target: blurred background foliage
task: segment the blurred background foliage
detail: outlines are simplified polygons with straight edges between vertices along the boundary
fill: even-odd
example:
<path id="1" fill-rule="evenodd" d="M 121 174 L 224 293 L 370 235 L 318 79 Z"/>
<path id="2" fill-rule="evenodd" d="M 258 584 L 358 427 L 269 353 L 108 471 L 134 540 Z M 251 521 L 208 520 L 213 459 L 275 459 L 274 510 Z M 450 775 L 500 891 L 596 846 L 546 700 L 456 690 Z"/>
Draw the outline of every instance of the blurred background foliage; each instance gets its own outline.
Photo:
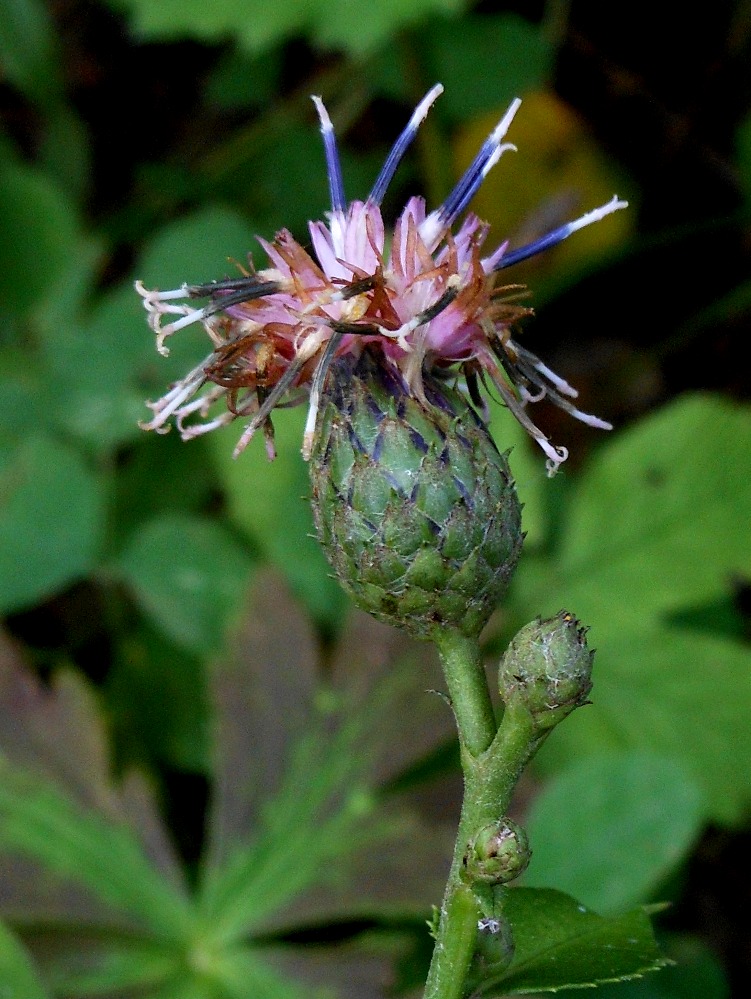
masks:
<path id="1" fill-rule="evenodd" d="M 633 206 L 508 275 L 532 289 L 536 315 L 523 330 L 534 351 L 581 389 L 583 408 L 617 424 L 608 439 L 545 408 L 538 421 L 573 453 L 564 474 L 548 482 L 540 457 L 501 410 L 493 414 L 496 439 L 506 447 L 526 505 L 527 551 L 509 597 L 486 632 L 489 661 L 521 623 L 566 606 L 591 626 L 598 653 L 594 703 L 557 731 L 519 793 L 518 816 L 528 824 L 535 856 L 526 883 L 561 888 L 606 915 L 655 899 L 671 902 L 657 922 L 675 969 L 602 991 L 624 997 L 722 997 L 746 992 L 751 975 L 751 725 L 751 417 L 746 346 L 751 315 L 751 6 L 744 0 L 722 0 L 696 16 L 674 3 L 299 0 L 159 0 L 3 0 L 0 21 L 0 606 L 4 618 L 0 675 L 0 977 L 19 996 L 294 996 L 343 979 L 346 995 L 383 995 L 384 981 L 405 991 L 423 979 L 429 949 L 422 922 L 439 893 L 459 797 L 448 718 L 405 694 L 441 684 L 428 652 L 352 616 L 311 536 L 306 469 L 299 453 L 302 412 L 283 412 L 277 426 L 278 459 L 268 466 L 259 441 L 233 462 L 234 428 L 188 444 L 139 431 L 145 404 L 205 353 L 199 332 L 174 338 L 169 359 L 157 356 L 132 281 L 165 287 L 228 275 L 282 225 L 304 241 L 306 221 L 326 210 L 327 186 L 310 93 L 323 94 L 338 130 L 348 195 L 362 196 L 415 102 L 437 80 L 447 87 L 385 199 L 387 216 L 415 191 L 436 206 L 513 95 L 525 99 L 510 136 L 517 146 L 489 177 L 473 207 L 492 224 L 491 241 L 518 243 L 619 193 Z M 385 670 L 405 685 L 388 694 L 356 692 Z"/>

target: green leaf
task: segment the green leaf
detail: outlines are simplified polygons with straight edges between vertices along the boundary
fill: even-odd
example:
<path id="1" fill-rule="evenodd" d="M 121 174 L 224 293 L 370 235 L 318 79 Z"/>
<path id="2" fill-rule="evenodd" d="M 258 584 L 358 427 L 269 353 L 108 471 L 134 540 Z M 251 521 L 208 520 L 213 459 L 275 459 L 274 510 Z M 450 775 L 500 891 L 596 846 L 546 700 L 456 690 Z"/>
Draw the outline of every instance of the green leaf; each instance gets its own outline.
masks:
<path id="1" fill-rule="evenodd" d="M 600 447 L 586 471 L 580 476 L 570 498 L 570 512 L 555 561 L 535 570 L 540 576 L 525 582 L 525 599 L 543 598 L 556 608 L 565 593 L 564 605 L 576 608 L 577 616 L 595 627 L 596 645 L 603 635 L 637 631 L 690 604 L 697 604 L 726 594 L 729 580 L 751 564 L 751 533 L 743 529 L 751 520 L 751 409 L 720 398 L 689 394 Z"/>
<path id="2" fill-rule="evenodd" d="M 166 831 L 161 827 L 152 792 L 144 778 L 129 773 L 120 787 L 113 787 L 104 720 L 95 694 L 79 675 L 72 672 L 57 672 L 44 684 L 21 662 L 17 645 L 0 641 L 0 757 L 7 760 L 14 773 L 34 775 L 43 787 L 55 787 L 71 808 L 96 815 L 105 826 L 128 827 L 138 838 L 151 863 L 150 877 L 162 876 L 180 895 L 184 893 L 182 872 Z M 93 894 L 75 890 L 43 871 L 38 863 L 22 863 L 17 856 L 0 856 L 0 879 L 3 885 L 2 903 L 12 915 L 28 924 L 43 920 L 88 925 L 113 922 L 111 912 Z"/>
<path id="3" fill-rule="evenodd" d="M 751 679 L 748 646 L 724 638 L 666 628 L 645 630 L 638 634 L 609 635 L 597 643 L 593 705 L 575 713 L 542 750 L 540 762 L 549 771 L 586 754 L 599 755 L 608 750 L 648 750 L 679 762 L 704 793 L 707 818 L 729 825 L 743 820 L 749 804 L 748 775 L 751 765 L 751 730 L 747 722 L 751 711 Z"/>
<path id="4" fill-rule="evenodd" d="M 440 103 L 441 110 L 456 120 L 463 121 L 476 114 L 494 109 L 518 95 L 542 87 L 550 76 L 553 52 L 541 29 L 515 14 L 469 15 L 458 22 L 454 19 L 434 18 L 426 26 L 419 40 L 424 49 L 429 79 L 439 79 L 446 87 Z M 466 72 L 471 64 L 472 73 Z"/>
<path id="5" fill-rule="evenodd" d="M 30 958 L 12 934 L 0 922 L 0 994 L 5 999 L 49 999 L 49 995 L 37 977 Z"/>
<path id="6" fill-rule="evenodd" d="M 307 219 L 320 218 L 327 207 L 327 190 L 326 171 L 320 133 L 313 126 L 283 121 L 270 142 L 264 147 L 222 178 L 221 187 L 227 197 L 241 193 L 252 215 L 263 222 L 258 234 L 267 236 L 283 227 L 298 233 L 306 233 Z M 354 194 L 357 190 L 350 168 L 351 162 L 343 148 L 342 169 L 347 189 Z M 259 249 L 259 258 L 265 258 L 255 240 L 251 246 Z"/>
<path id="7" fill-rule="evenodd" d="M 65 274 L 71 258 L 78 254 L 81 243 L 78 221 L 73 206 L 45 174 L 25 165 L 0 159 L 0 297 L 6 310 L 25 316 L 35 310 L 42 310 L 45 302 L 55 295 L 58 284 Z"/>
<path id="8" fill-rule="evenodd" d="M 169 383 L 181 377 L 209 352 L 210 346 L 203 328 L 190 329 L 169 341 L 170 355 L 166 360 L 156 353 L 153 334 L 149 331 L 141 301 L 129 280 L 101 297 L 85 315 L 78 301 L 51 322 L 41 322 L 43 365 L 49 385 L 47 403 L 57 423 L 95 449 L 107 451 L 140 435 L 138 421 L 150 418 L 145 399 L 160 397 Z M 254 244 L 253 231 L 244 219 L 222 206 L 209 206 L 170 225 L 156 236 L 142 254 L 133 274 L 149 287 L 173 288 L 187 281 L 202 281 L 238 271 L 236 261 L 245 261 Z"/>
<path id="9" fill-rule="evenodd" d="M 54 29 L 46 5 L 40 0 L 5 0 L 0 7 L 0 61 L 3 67 L 3 76 L 31 99 L 46 103 L 57 95 L 60 85 L 60 77 Z"/>
<path id="10" fill-rule="evenodd" d="M 61 103 L 49 110 L 44 123 L 44 132 L 39 151 L 39 164 L 59 184 L 62 189 L 79 203 L 85 199 L 91 183 L 93 154 L 91 138 L 87 124 L 82 116 L 69 106 Z"/>
<path id="11" fill-rule="evenodd" d="M 218 175 L 212 187 L 228 201 L 243 207 L 257 224 L 256 233 L 268 236 L 284 227 L 300 235 L 303 245 L 308 241 L 307 224 L 309 219 L 321 218 L 328 208 L 328 190 L 325 161 L 320 133 L 311 120 L 303 125 L 285 115 L 274 118 L 269 115 L 263 119 L 264 127 L 258 130 L 258 141 L 250 143 L 246 140 L 238 151 L 225 162 L 218 154 L 212 168 Z M 385 154 L 382 148 L 350 151 L 345 136 L 340 136 L 340 158 L 345 187 L 350 197 L 363 198 L 379 172 Z M 262 262 L 265 256 L 258 250 L 255 258 Z M 248 248 L 258 248 L 255 239 Z M 336 126 L 336 108 L 332 107 Z"/>
<path id="12" fill-rule="evenodd" d="M 140 435 L 138 421 L 149 416 L 145 406 L 145 377 L 157 368 L 152 336 L 147 329 L 139 299 L 129 282 L 103 296 L 89 313 L 78 319 L 69 315 L 51 325 L 43 326 L 41 341 L 43 365 L 47 380 L 47 405 L 57 424 L 97 451 L 111 451 L 114 447 Z"/>
<path id="13" fill-rule="evenodd" d="M 330 999 L 331 992 L 312 988 L 307 982 L 295 981 L 293 976 L 288 976 L 283 968 L 277 969 L 277 955 L 291 949 L 286 947 L 266 948 L 230 947 L 216 958 L 212 970 L 216 983 L 216 999 Z M 166 995 L 177 999 L 182 999 L 191 994 L 178 991 Z"/>
<path id="14" fill-rule="evenodd" d="M 676 963 L 663 968 L 659 975 L 651 975 L 643 979 L 623 983 L 603 985 L 598 990 L 596 999 L 698 999 L 729 999 L 730 991 L 719 959 L 713 955 L 707 946 L 695 938 L 669 936 L 663 941 L 667 956 Z M 569 998 L 592 999 L 591 990 L 578 990 L 568 993 Z"/>
<path id="15" fill-rule="evenodd" d="M 250 556 L 224 527 L 205 518 L 165 514 L 148 522 L 138 530 L 118 560 L 117 568 L 142 608 L 166 635 L 188 650 L 206 653 L 216 651 L 227 629 L 243 604 L 250 579 L 252 564 Z"/>
<path id="16" fill-rule="evenodd" d="M 593 754 L 622 749 L 649 750 L 680 762 L 706 792 L 709 816 L 720 822 L 738 822 L 749 804 L 744 775 L 751 767 L 751 733 L 747 721 L 751 707 L 751 677 L 746 646 L 724 636 L 675 626 L 690 609 L 730 601 L 733 578 L 746 576 L 751 562 L 751 533 L 744 529 L 751 519 L 751 414 L 748 408 L 717 398 L 699 395 L 685 397 L 602 446 L 572 487 L 558 549 L 552 557 L 522 560 L 512 596 L 516 609 L 549 614 L 565 605 L 592 628 L 592 643 L 596 650 L 594 707 L 576 713 L 544 748 L 540 760 L 549 770 L 586 752 Z"/>
<path id="17" fill-rule="evenodd" d="M 524 881 L 529 886 L 556 886 L 602 913 L 618 912 L 650 899 L 653 892 L 686 856 L 701 830 L 704 813 L 702 792 L 685 768 L 673 761 L 643 752 L 587 758 L 574 764 L 554 778 L 534 802 L 526 824 L 535 857 Z"/>
<path id="18" fill-rule="evenodd" d="M 269 921 L 312 886 L 328 883 L 335 870 L 337 883 L 346 885 L 350 877 L 344 858 L 372 849 L 394 832 L 389 820 L 375 813 L 374 794 L 363 785 L 362 775 L 367 765 L 362 714 L 350 715 L 331 736 L 325 732 L 332 722 L 326 709 L 307 720 L 306 728 L 290 751 L 284 778 L 272 802 L 267 802 L 255 839 L 235 849 L 222 869 L 212 871 L 204 886 L 202 906 L 207 924 L 221 941 L 239 940 L 250 932 L 269 932 Z"/>
<path id="19" fill-rule="evenodd" d="M 38 437 L 25 440 L 12 447 L 0 447 L 0 608 L 5 612 L 19 610 L 51 595 L 58 590 L 88 573 L 95 565 L 103 533 L 105 507 L 102 482 L 86 465 L 75 451 L 49 437 Z"/>
<path id="20" fill-rule="evenodd" d="M 310 493 L 308 469 L 300 454 L 305 416 L 304 408 L 276 412 L 274 416 L 277 457 L 271 464 L 267 460 L 261 433 L 257 436 L 237 460 L 231 458 L 239 427 L 234 425 L 225 432 L 211 434 L 211 443 L 218 474 L 226 492 L 230 517 L 258 548 L 287 578 L 295 593 L 300 597 L 319 623 L 335 632 L 344 614 L 347 600 L 337 583 L 331 577 L 330 570 L 315 537 L 311 510 L 306 498 Z"/>
<path id="21" fill-rule="evenodd" d="M 156 516 L 178 514 L 197 514 L 211 507 L 218 490 L 217 478 L 207 441 L 201 438 L 184 443 L 176 433 L 161 435 L 139 431 L 139 436 L 132 447 L 120 457 L 115 487 L 113 519 L 117 545 L 121 545 L 139 526 Z"/>
<path id="22" fill-rule="evenodd" d="M 385 45 L 404 28 L 427 24 L 436 13 L 453 14 L 461 12 L 466 5 L 466 0 L 389 0 L 376 5 L 364 0 L 318 0 L 312 34 L 314 42 L 325 48 L 340 49 L 355 56 L 375 51 L 379 47 Z"/>
<path id="23" fill-rule="evenodd" d="M 260 825 L 264 802 L 278 793 L 296 739 L 303 733 L 313 710 L 319 677 L 316 639 L 309 621 L 299 611 L 278 576 L 262 569 L 252 586 L 246 617 L 226 653 L 210 672 L 213 714 L 212 747 L 214 790 L 208 828 L 207 865 L 217 867 L 225 863 L 238 845 L 246 843 L 251 832 Z"/>
<path id="24" fill-rule="evenodd" d="M 280 83 L 283 70 L 282 54 L 280 50 L 269 50 L 257 56 L 250 56 L 247 52 L 233 48 L 223 54 L 208 80 L 205 97 L 208 103 L 225 109 L 260 108 L 271 105 L 280 91 Z"/>
<path id="25" fill-rule="evenodd" d="M 617 917 L 601 917 L 562 893 L 547 889 L 513 888 L 508 892 L 506 911 L 512 927 L 516 948 L 513 962 L 504 973 L 484 982 L 476 992 L 477 997 L 498 997 L 594 985 L 636 977 L 663 967 L 666 962 L 656 944 L 649 919 L 643 910 L 639 909 Z"/>
<path id="26" fill-rule="evenodd" d="M 383 43 L 401 27 L 418 22 L 436 11 L 455 12 L 465 7 L 463 0 L 392 0 L 375 6 L 365 0 L 285 0 L 272 6 L 260 0 L 226 0 L 221 4 L 208 5 L 197 0 L 163 0 L 158 5 L 143 0 L 110 0 L 113 6 L 132 12 L 134 30 L 144 38 L 169 39 L 191 37 L 214 42 L 233 37 L 251 51 L 260 51 L 287 37 L 304 36 L 325 47 L 336 48 L 352 53 L 362 53 Z"/>
<path id="27" fill-rule="evenodd" d="M 184 959 L 179 949 L 170 943 L 132 940 L 126 941 L 102 939 L 102 933 L 87 934 L 85 930 L 77 930 L 75 946 L 62 946 L 59 951 L 51 956 L 46 955 L 47 976 L 56 995 L 81 999 L 88 996 L 133 995 L 155 995 L 154 991 L 173 978 Z"/>
<path id="28" fill-rule="evenodd" d="M 27 350 L 2 347 L 0 354 L 0 410 L 3 414 L 2 438 L 24 438 L 28 436 L 30 426 L 40 430 L 47 430 L 50 422 L 47 412 L 47 400 L 43 385 L 43 380 L 36 358 L 31 358 Z"/>
<path id="29" fill-rule="evenodd" d="M 237 275 L 236 261 L 246 263 L 248 252 L 257 246 L 253 229 L 244 218 L 224 206 L 208 204 L 199 210 L 172 223 L 156 235 L 140 257 L 135 274 L 147 287 L 164 289 L 179 287 L 184 283 L 200 283 L 228 274 Z M 167 342 L 170 347 L 176 344 L 180 338 L 176 336 Z M 155 11 L 158 5 L 149 5 Z M 162 10 L 170 5 L 158 6 Z M 211 10 L 221 10 L 220 5 Z"/>
<path id="30" fill-rule="evenodd" d="M 47 781 L 9 765 L 0 757 L 0 848 L 34 859 L 59 876 L 85 887 L 116 910 L 136 917 L 155 932 L 170 937 L 180 937 L 189 927 L 189 914 L 185 898 L 162 878 L 145 857 L 132 833 L 122 824 L 105 820 L 95 813 L 79 808 Z"/>

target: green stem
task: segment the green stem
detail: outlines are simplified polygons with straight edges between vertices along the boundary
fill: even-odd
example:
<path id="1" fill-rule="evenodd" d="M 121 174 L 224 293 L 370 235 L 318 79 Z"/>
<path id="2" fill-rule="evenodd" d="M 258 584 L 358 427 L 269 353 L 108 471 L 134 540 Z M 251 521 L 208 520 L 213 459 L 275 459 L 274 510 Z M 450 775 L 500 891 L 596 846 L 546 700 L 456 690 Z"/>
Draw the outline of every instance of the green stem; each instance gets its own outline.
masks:
<path id="1" fill-rule="evenodd" d="M 438 633 L 435 640 L 441 658 L 462 747 L 473 757 L 477 757 L 490 746 L 496 734 L 496 721 L 487 683 L 478 640 L 467 638 L 455 629 L 446 629 Z"/>
<path id="2" fill-rule="evenodd" d="M 482 914 L 477 896 L 461 879 L 462 862 L 468 843 L 483 826 L 500 818 L 507 811 L 511 796 L 523 768 L 536 750 L 538 743 L 533 719 L 522 705 L 509 705 L 497 730 L 478 643 L 453 632 L 442 634 L 436 642 L 442 659 L 459 733 L 464 781 L 464 799 L 454 855 L 441 910 L 434 951 L 425 991 L 425 999 L 462 999 L 465 983 L 476 945 L 478 919 Z"/>

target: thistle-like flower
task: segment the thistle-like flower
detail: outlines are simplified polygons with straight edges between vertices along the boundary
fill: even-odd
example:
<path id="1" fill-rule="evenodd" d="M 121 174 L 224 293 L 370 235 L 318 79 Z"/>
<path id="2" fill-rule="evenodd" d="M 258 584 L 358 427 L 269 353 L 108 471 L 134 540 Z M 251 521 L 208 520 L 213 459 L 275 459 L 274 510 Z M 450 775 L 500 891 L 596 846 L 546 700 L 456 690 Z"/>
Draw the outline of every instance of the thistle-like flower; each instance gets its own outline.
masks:
<path id="1" fill-rule="evenodd" d="M 203 324 L 213 348 L 202 362 L 150 407 L 155 415 L 142 427 L 164 433 L 173 421 L 187 440 L 241 417 L 248 420 L 234 452 L 240 454 L 257 430 L 263 429 L 270 458 L 274 453 L 271 414 L 275 407 L 310 400 L 302 450 L 306 459 L 311 455 L 323 388 L 333 360 L 349 356 L 355 361 L 365 349 L 401 380 L 410 395 L 425 404 L 424 376 L 459 375 L 472 403 L 484 410 L 480 387 L 495 391 L 545 453 L 550 475 L 567 458 L 567 450 L 550 442 L 528 415 L 527 405 L 545 397 L 590 426 L 609 430 L 612 425 L 575 407 L 576 390 L 512 337 L 513 326 L 531 310 L 518 304 L 519 286 L 500 284 L 499 272 L 564 240 L 574 232 L 627 205 L 617 198 L 527 245 L 510 249 L 507 241 L 485 257 L 482 252 L 489 227 L 471 213 L 459 222 L 483 180 L 505 151 L 516 149 L 504 140 L 521 102 L 514 100 L 446 201 L 429 214 L 421 197 L 410 198 L 390 233 L 386 232 L 380 208 L 386 189 L 426 114 L 444 88 L 436 84 L 420 102 L 388 156 L 366 201 L 346 202 L 333 127 L 321 98 L 313 98 L 321 123 L 332 206 L 326 222 L 310 222 L 311 253 L 283 229 L 271 243 L 259 238 L 270 266 L 229 278 L 167 291 L 149 290 L 137 283 L 162 355 L 168 353 L 167 337 L 193 323 Z M 223 397 L 227 408 L 217 412 L 215 406 Z"/>

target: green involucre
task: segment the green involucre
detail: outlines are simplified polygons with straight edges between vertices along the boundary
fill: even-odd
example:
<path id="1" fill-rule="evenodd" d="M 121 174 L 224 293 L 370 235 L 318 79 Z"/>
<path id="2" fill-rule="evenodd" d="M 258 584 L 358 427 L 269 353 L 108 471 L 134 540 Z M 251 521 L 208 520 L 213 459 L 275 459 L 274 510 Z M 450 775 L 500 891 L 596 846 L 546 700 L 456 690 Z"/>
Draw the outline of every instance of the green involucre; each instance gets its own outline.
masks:
<path id="1" fill-rule="evenodd" d="M 502 596 L 519 557 L 522 542 L 521 509 L 505 455 L 500 454 L 484 425 L 459 392 L 426 375 L 424 381 L 426 403 L 420 401 L 382 364 L 366 351 L 355 365 L 344 361 L 332 367 L 322 405 L 311 466 L 312 500 L 319 539 L 339 579 L 358 606 L 380 619 L 427 639 L 439 628 L 452 626 L 468 636 L 477 636 Z"/>

